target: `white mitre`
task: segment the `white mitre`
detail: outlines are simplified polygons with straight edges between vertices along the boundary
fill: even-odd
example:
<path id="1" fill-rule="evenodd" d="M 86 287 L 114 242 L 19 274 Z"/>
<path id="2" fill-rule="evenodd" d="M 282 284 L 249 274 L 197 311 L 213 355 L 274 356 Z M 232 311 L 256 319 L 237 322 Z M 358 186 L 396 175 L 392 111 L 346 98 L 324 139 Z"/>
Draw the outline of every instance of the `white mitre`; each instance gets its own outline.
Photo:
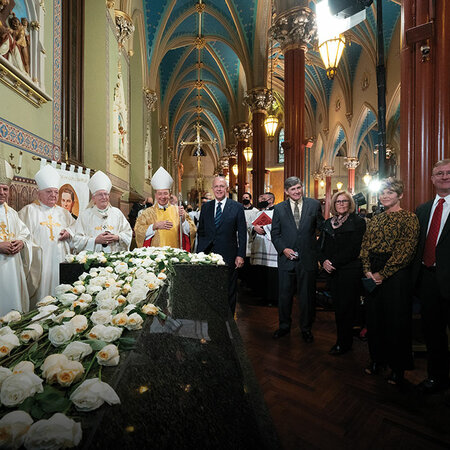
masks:
<path id="1" fill-rule="evenodd" d="M 112 186 L 111 180 L 109 178 L 106 174 L 101 171 L 97 171 L 90 179 L 88 183 L 88 187 L 89 187 L 91 194 L 95 194 L 96 192 L 100 190 L 104 190 L 110 193 Z"/>
<path id="2" fill-rule="evenodd" d="M 39 190 L 44 190 L 50 188 L 54 188 L 59 189 L 60 185 L 60 176 L 58 172 L 54 167 L 50 165 L 46 165 L 36 173 L 35 178 L 37 185 Z"/>
<path id="3" fill-rule="evenodd" d="M 170 190 L 172 186 L 174 181 L 170 174 L 162 167 L 160 167 L 155 173 L 152 178 L 151 180 L 151 184 L 154 190 L 159 190 L 166 189 Z"/>
<path id="4" fill-rule="evenodd" d="M 14 177 L 14 173 L 12 168 L 10 164 L 4 159 L 0 157 L 0 184 L 10 186 L 11 183 Z"/>

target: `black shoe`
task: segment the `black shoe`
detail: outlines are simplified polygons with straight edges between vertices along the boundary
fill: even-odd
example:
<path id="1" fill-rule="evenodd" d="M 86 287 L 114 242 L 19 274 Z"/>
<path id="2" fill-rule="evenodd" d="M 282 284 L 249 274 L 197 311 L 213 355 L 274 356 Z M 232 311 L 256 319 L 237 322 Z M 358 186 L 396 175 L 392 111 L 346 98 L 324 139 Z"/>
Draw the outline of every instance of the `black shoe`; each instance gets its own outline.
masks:
<path id="1" fill-rule="evenodd" d="M 307 343 L 312 343 L 314 341 L 314 337 L 311 331 L 302 331 L 302 336 L 303 340 Z"/>
<path id="2" fill-rule="evenodd" d="M 277 330 L 276 330 L 273 335 L 273 339 L 278 339 L 284 336 L 289 334 L 290 333 L 290 329 L 281 328 Z"/>
<path id="3" fill-rule="evenodd" d="M 364 369 L 365 374 L 370 375 L 374 375 L 379 374 L 381 370 L 385 367 L 385 365 L 380 363 L 375 362 L 371 362 L 369 366 Z"/>
<path id="4" fill-rule="evenodd" d="M 448 388 L 449 386 L 449 380 L 442 381 L 437 379 L 429 378 L 427 378 L 420 383 L 416 386 L 419 391 L 420 392 L 424 394 L 431 394 L 439 392 L 444 390 Z"/>
<path id="5" fill-rule="evenodd" d="M 349 348 L 345 348 L 341 346 L 338 344 L 336 344 L 330 349 L 328 353 L 331 355 L 337 356 L 342 355 L 349 351 L 350 350 Z"/>
<path id="6" fill-rule="evenodd" d="M 398 370 L 393 370 L 387 379 L 388 384 L 399 386 L 403 384 L 405 380 L 404 377 L 404 372 L 403 370 L 397 371 Z"/>

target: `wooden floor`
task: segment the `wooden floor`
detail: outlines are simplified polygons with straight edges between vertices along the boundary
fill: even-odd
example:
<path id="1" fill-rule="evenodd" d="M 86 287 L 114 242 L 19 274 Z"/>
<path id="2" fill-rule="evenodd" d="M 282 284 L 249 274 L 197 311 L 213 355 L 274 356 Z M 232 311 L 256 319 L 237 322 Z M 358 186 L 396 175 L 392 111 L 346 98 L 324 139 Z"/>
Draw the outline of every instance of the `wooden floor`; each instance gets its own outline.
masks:
<path id="1" fill-rule="evenodd" d="M 277 327 L 278 316 L 276 307 L 261 306 L 252 297 L 240 295 L 236 320 L 284 449 L 437 449 L 450 448 L 450 406 L 445 405 L 443 394 L 424 396 L 416 392 L 414 385 L 426 377 L 426 362 L 423 355 L 416 355 L 416 369 L 406 373 L 408 384 L 401 390 L 386 383 L 386 375 L 368 376 L 362 372 L 368 361 L 367 343 L 354 337 L 354 350 L 337 358 L 326 354 L 335 342 L 334 312 L 318 311 L 313 331 L 316 340 L 312 345 L 302 342 L 298 326 L 293 327 L 290 335 L 277 340 L 272 340 L 272 333 Z M 298 311 L 294 309 L 293 318 L 297 317 Z"/>

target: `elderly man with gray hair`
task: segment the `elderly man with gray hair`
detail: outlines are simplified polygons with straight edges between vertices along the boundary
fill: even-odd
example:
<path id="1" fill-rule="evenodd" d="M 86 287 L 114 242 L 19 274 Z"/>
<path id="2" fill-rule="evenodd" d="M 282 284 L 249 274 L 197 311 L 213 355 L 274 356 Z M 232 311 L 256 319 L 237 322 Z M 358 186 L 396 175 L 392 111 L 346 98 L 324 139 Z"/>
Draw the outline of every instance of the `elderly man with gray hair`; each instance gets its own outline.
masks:
<path id="1" fill-rule="evenodd" d="M 292 304 L 294 294 L 297 294 L 300 307 L 300 315 L 299 324 L 303 339 L 306 343 L 310 343 L 314 340 L 311 330 L 315 315 L 314 299 L 318 254 L 316 234 L 322 226 L 324 219 L 322 214 L 320 202 L 314 199 L 303 197 L 303 185 L 300 178 L 294 176 L 286 179 L 283 188 L 288 199 L 275 206 L 273 215 L 271 237 L 278 254 L 279 294 L 279 329 L 275 331 L 273 338 L 277 339 L 290 333 Z"/>

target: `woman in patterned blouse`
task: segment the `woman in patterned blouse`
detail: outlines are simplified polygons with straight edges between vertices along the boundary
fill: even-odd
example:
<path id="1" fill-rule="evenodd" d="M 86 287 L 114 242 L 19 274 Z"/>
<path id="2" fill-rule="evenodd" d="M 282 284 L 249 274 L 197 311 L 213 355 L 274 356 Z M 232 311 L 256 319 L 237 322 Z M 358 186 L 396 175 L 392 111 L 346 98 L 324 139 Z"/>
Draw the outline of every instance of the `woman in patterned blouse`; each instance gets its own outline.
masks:
<path id="1" fill-rule="evenodd" d="M 371 363 L 365 370 L 368 375 L 377 374 L 387 363 L 392 371 L 388 378 L 389 384 L 400 384 L 404 379 L 404 371 L 414 368 L 411 343 L 411 325 L 412 313 L 409 274 L 409 266 L 414 256 L 418 240 L 419 230 L 418 220 L 415 214 L 401 208 L 400 201 L 403 195 L 403 183 L 399 180 L 389 178 L 382 181 L 380 199 L 384 212 L 374 216 L 368 225 L 363 239 L 360 256 L 362 261 L 365 277 L 373 281 L 376 286 L 366 298 L 368 341 Z"/>

